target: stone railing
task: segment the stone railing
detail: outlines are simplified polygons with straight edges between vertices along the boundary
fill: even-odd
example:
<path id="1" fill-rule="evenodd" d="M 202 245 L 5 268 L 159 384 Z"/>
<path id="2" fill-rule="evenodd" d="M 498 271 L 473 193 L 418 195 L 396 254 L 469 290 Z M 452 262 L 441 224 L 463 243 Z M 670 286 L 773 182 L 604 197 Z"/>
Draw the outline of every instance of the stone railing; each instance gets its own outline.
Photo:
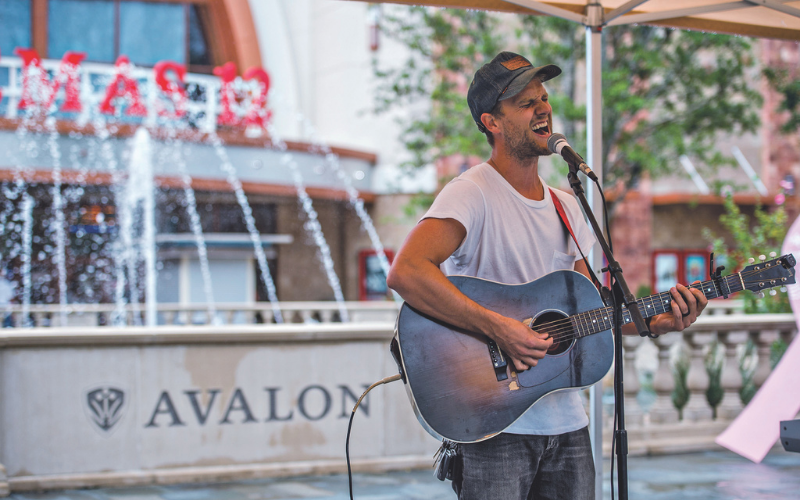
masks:
<path id="1" fill-rule="evenodd" d="M 274 315 L 270 302 L 253 303 L 215 303 L 213 315 L 206 304 L 189 304 L 165 303 L 157 305 L 158 325 L 220 325 L 272 323 Z M 23 306 L 17 304 L 0 308 L 0 316 L 10 316 L 6 321 L 7 326 L 51 327 L 64 326 L 99 327 L 111 326 L 118 309 L 115 304 L 72 304 L 65 307 L 66 325 L 61 325 L 62 309 L 61 305 L 31 305 L 27 307 L 29 314 L 27 324 L 23 317 Z M 319 301 L 315 302 L 281 302 L 279 306 L 285 321 L 289 323 L 327 323 L 340 322 L 340 308 L 336 302 Z M 394 321 L 400 305 L 390 301 L 354 301 L 343 304 L 352 322 L 375 321 Z M 123 307 L 127 326 L 146 325 L 145 304 L 127 304 Z"/>
<path id="2" fill-rule="evenodd" d="M 210 325 L 273 323 L 274 314 L 269 302 L 252 303 L 215 303 L 213 316 L 206 304 L 161 303 L 157 305 L 158 325 Z M 53 327 L 58 326 L 108 326 L 113 324 L 112 318 L 117 314 L 116 304 L 70 304 L 63 309 L 66 313 L 66 325 L 61 325 L 62 306 L 36 304 L 28 306 L 29 315 L 27 326 L 23 320 L 23 306 L 17 304 L 0 307 L 0 316 L 11 315 L 7 322 L 8 326 Z M 303 302 L 280 302 L 280 308 L 286 321 L 292 323 L 325 323 L 340 322 L 339 304 L 329 301 Z M 390 301 L 349 301 L 344 304 L 352 321 L 394 321 L 400 305 Z M 741 313 L 742 302 L 735 300 L 721 301 L 711 301 L 705 313 L 715 316 Z M 146 324 L 144 304 L 126 304 L 124 308 L 127 326 Z"/>
<path id="3" fill-rule="evenodd" d="M 781 339 L 788 344 L 796 335 L 797 329 L 794 314 L 759 314 L 747 315 L 737 313 L 704 316 L 682 333 L 665 335 L 653 340 L 628 335 L 623 339 L 624 355 L 624 381 L 626 420 L 632 453 L 654 453 L 676 451 L 689 451 L 713 447 L 713 439 L 744 409 L 740 394 L 744 382 L 740 365 L 748 340 L 752 341 L 755 350 L 749 356 L 751 380 L 758 389 L 771 373 L 770 356 L 773 343 Z M 716 416 L 706 397 L 710 382 L 706 364 L 707 355 L 712 345 L 718 345 L 721 351 L 722 363 L 720 382 L 723 395 L 716 409 Z M 680 415 L 671 398 L 676 386 L 674 371 L 674 361 L 679 348 L 688 362 L 686 381 L 689 397 Z M 640 370 L 636 366 L 652 373 L 652 387 L 656 399 L 644 410 L 639 402 L 641 398 Z M 604 446 L 610 446 L 610 428 Z"/>

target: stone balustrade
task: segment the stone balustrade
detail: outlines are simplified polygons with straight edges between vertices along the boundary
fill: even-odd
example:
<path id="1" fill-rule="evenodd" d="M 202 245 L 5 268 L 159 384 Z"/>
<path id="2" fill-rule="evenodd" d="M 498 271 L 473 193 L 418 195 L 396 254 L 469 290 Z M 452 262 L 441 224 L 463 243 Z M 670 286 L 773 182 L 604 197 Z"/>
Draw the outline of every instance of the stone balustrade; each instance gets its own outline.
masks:
<path id="1" fill-rule="evenodd" d="M 213 313 L 206 304 L 161 303 L 157 305 L 158 325 L 223 325 L 273 323 L 274 315 L 270 302 L 252 303 L 219 303 L 214 305 Z M 66 313 L 66 325 L 61 324 L 62 306 L 36 304 L 25 307 L 15 304 L 0 308 L 0 316 L 10 315 L 10 326 L 49 327 L 69 326 L 98 327 L 112 326 L 117 310 L 116 304 L 71 304 L 62 308 Z M 328 301 L 312 302 L 281 302 L 279 306 L 285 321 L 289 323 L 326 323 L 340 322 L 340 307 L 336 302 Z M 354 301 L 343 303 L 352 322 L 377 321 L 394 321 L 400 305 L 390 301 Z M 145 304 L 126 304 L 123 308 L 127 326 L 146 325 Z M 28 322 L 24 321 L 25 308 L 28 313 Z"/>
<path id="2" fill-rule="evenodd" d="M 797 329 L 794 314 L 756 314 L 727 313 L 705 315 L 684 332 L 665 335 L 653 340 L 637 337 L 623 338 L 626 420 L 631 453 L 661 453 L 675 451 L 691 451 L 711 448 L 715 437 L 740 413 L 744 406 L 740 393 L 745 382 L 740 364 L 744 355 L 749 357 L 747 365 L 754 366 L 750 375 L 756 388 L 762 385 L 771 371 L 770 360 L 773 343 L 780 339 L 788 344 L 796 335 Z M 721 352 L 722 365 L 720 383 L 723 394 L 715 413 L 706 396 L 710 383 L 707 363 L 709 349 L 717 345 Z M 681 412 L 676 408 L 672 398 L 675 388 L 675 359 L 680 355 L 688 365 L 685 382 L 690 395 Z M 636 366 L 649 365 L 652 376 L 652 388 L 656 398 L 646 410 L 639 406 L 641 386 L 640 381 L 641 371 L 636 371 Z M 612 420 L 607 418 L 605 448 L 610 448 Z M 752 341 L 754 349 L 748 354 L 745 349 L 748 340 Z M 605 385 L 611 386 L 610 378 Z M 641 358 L 651 358 L 646 362 Z"/>
<path id="3" fill-rule="evenodd" d="M 157 305 L 158 325 L 210 325 L 271 323 L 275 320 L 273 310 L 269 302 L 251 303 L 215 303 L 213 315 L 206 304 L 161 303 Z M 25 307 L 16 303 L 0 308 L 0 316 L 10 315 L 9 325 L 14 326 L 47 327 L 68 326 L 110 326 L 117 311 L 116 304 L 71 304 L 66 306 L 35 304 Z M 279 306 L 284 318 L 291 323 L 331 323 L 340 321 L 339 305 L 331 301 L 303 302 L 281 302 Z M 394 321 L 400 305 L 390 301 L 347 301 L 344 305 L 352 321 Z M 720 316 L 741 313 L 742 301 L 738 300 L 711 301 L 705 315 Z M 127 304 L 123 307 L 127 326 L 146 325 L 145 304 Z M 61 326 L 62 308 L 66 313 L 66 324 Z M 22 317 L 26 308 L 29 314 L 27 325 Z"/>

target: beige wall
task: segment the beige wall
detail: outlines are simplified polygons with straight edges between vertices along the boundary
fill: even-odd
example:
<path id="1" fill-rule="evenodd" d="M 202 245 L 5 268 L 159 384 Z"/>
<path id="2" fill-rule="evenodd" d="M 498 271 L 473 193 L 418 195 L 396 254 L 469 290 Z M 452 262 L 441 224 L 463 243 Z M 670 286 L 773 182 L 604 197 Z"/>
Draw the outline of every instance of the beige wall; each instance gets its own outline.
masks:
<path id="1" fill-rule="evenodd" d="M 89 345 L 69 345 L 70 332 L 51 329 L 38 335 L 34 344 L 0 349 L 0 463 L 6 467 L 9 477 L 153 470 L 176 468 L 343 459 L 347 424 L 354 400 L 369 384 L 398 372 L 386 346 L 394 325 L 386 323 L 359 333 L 348 333 L 347 327 L 333 326 L 315 335 L 280 334 L 280 325 L 220 330 L 197 328 L 183 343 L 172 345 L 150 345 L 164 330 L 129 329 L 96 336 Z M 373 390 L 354 422 L 350 455 L 361 458 L 432 454 L 437 444 L 417 423 L 401 382 Z M 118 421 L 105 431 L 94 420 L 86 396 L 97 388 L 113 388 L 124 393 Z M 45 344 L 64 336 L 61 346 Z M 155 342 L 169 344 L 168 335 Z"/>
<path id="2" fill-rule="evenodd" d="M 705 248 L 711 243 L 702 237 L 703 228 L 709 228 L 716 234 L 720 236 L 726 236 L 727 232 L 721 226 L 719 219 L 724 212 L 722 205 L 698 205 L 683 204 L 679 205 L 662 205 L 653 207 L 653 249 L 684 249 Z M 752 218 L 754 210 L 753 206 L 740 206 L 741 211 Z M 728 236 L 726 240 L 729 245 L 734 243 Z"/>

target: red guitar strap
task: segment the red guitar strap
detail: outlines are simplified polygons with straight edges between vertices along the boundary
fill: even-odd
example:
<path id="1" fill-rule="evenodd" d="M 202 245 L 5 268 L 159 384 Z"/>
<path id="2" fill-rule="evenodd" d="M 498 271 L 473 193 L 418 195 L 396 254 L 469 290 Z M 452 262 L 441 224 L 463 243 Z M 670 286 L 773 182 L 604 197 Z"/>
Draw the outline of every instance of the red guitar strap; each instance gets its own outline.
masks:
<path id="1" fill-rule="evenodd" d="M 556 210 L 559 215 L 562 222 L 571 236 L 577 247 L 582 256 L 583 255 L 578 242 L 575 236 L 562 204 L 561 203 L 559 198 L 551 188 L 548 188 Z"/>
<path id="2" fill-rule="evenodd" d="M 575 243 L 578 250 L 582 257 L 592 279 L 596 287 L 600 289 L 601 286 L 590 265 L 586 257 L 582 251 L 572 229 L 563 206 L 558 197 L 552 189 L 548 188 L 556 210 L 560 217 L 562 223 L 569 233 Z"/>

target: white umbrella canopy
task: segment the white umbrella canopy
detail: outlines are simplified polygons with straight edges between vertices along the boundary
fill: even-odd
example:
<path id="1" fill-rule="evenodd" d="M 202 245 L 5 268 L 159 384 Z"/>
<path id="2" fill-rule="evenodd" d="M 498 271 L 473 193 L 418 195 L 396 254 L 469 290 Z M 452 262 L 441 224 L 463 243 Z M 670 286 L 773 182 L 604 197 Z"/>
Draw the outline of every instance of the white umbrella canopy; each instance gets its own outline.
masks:
<path id="1" fill-rule="evenodd" d="M 602 14 L 587 15 L 587 0 L 562 0 L 558 2 L 549 2 L 530 0 L 393 0 L 372 2 L 377 3 L 388 3 L 502 11 L 526 14 L 546 14 L 569 19 L 588 26 L 599 26 L 637 23 L 657 25 L 688 29 L 776 39 L 800 40 L 800 1 L 792 0 L 602 0 L 591 3 L 602 7 Z"/>

